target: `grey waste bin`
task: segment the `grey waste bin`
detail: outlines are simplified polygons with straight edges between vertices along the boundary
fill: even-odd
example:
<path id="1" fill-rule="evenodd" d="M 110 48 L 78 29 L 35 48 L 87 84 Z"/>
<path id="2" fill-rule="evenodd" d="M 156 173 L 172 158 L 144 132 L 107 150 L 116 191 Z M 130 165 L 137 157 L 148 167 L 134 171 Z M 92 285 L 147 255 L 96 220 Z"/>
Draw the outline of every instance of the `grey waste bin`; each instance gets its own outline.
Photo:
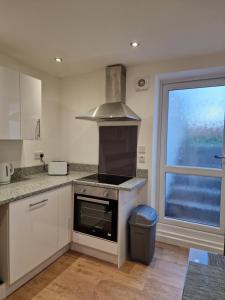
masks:
<path id="1" fill-rule="evenodd" d="M 154 254 L 155 246 L 155 239 L 156 225 L 158 221 L 158 215 L 156 210 L 146 205 L 140 205 L 135 208 L 132 212 L 128 222 L 129 222 L 130 232 L 130 254 L 132 260 L 142 262 L 146 264 L 150 264 Z"/>

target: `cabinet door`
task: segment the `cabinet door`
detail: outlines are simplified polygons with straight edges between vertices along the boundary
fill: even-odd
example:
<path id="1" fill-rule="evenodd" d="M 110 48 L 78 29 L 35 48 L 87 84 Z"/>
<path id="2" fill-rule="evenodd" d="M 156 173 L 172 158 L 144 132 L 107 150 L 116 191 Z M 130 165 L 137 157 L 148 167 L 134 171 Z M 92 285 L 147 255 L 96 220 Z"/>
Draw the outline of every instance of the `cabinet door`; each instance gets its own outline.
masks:
<path id="1" fill-rule="evenodd" d="M 20 110 L 19 87 L 19 73 L 15 71 L 2 67 L 0 67 L 0 139 L 8 139 L 6 140 L 15 139 L 20 139 Z"/>
<path id="2" fill-rule="evenodd" d="M 30 207 L 31 227 L 32 241 L 35 246 L 33 249 L 33 260 L 35 265 L 38 265 L 56 252 L 57 252 L 58 232 L 58 215 L 57 194 L 57 190 L 45 193 L 44 193 L 33 198 L 30 203 Z"/>
<path id="3" fill-rule="evenodd" d="M 21 139 L 25 139 L 32 140 L 40 138 L 40 131 L 41 109 L 41 80 L 32 77 L 24 74 L 20 74 L 20 90 L 21 112 Z"/>
<path id="4" fill-rule="evenodd" d="M 57 191 L 53 191 L 45 193 L 39 195 L 15 202 L 10 204 L 9 213 L 9 236 L 10 280 L 11 284 L 29 272 L 45 260 L 57 252 L 58 248 L 58 206 Z"/>
<path id="5" fill-rule="evenodd" d="M 60 188 L 58 191 L 58 195 L 59 215 L 58 222 L 59 230 L 58 249 L 62 248 L 66 245 L 71 242 L 72 234 L 72 222 L 73 210 L 72 191 L 72 187 L 71 185 Z"/>

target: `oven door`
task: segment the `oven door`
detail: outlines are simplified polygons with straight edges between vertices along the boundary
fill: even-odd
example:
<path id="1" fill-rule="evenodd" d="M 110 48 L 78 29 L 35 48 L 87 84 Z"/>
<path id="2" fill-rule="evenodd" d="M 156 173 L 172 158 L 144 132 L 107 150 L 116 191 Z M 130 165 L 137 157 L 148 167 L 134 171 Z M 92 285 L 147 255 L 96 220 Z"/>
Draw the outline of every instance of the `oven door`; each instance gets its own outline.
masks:
<path id="1" fill-rule="evenodd" d="M 90 196 L 75 194 L 74 201 L 74 230 L 85 233 L 95 236 L 103 238 L 108 240 L 117 241 L 117 221 L 118 205 L 118 201 L 101 198 L 98 198 Z"/>

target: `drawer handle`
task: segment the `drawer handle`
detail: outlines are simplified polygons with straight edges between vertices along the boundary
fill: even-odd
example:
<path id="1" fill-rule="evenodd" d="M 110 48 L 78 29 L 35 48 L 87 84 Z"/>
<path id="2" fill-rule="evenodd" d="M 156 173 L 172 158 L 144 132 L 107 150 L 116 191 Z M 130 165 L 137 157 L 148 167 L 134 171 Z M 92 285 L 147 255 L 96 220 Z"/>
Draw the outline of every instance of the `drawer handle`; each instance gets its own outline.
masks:
<path id="1" fill-rule="evenodd" d="M 33 207 L 37 205 L 42 204 L 48 201 L 48 199 L 45 199 L 36 203 L 29 204 L 30 207 Z"/>

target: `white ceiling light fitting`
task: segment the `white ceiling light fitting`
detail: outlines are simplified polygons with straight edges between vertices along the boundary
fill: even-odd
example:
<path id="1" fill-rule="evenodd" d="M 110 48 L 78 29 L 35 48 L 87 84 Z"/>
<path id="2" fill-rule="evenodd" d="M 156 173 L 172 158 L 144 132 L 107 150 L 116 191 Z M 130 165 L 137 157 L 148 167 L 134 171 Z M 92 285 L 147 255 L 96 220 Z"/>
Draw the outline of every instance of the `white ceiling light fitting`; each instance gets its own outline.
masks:
<path id="1" fill-rule="evenodd" d="M 137 48 L 139 46 L 141 46 L 139 45 L 141 44 L 136 41 L 132 41 L 131 43 L 130 41 L 130 46 L 133 48 Z"/>
<path id="2" fill-rule="evenodd" d="M 57 63 L 61 63 L 63 59 L 59 57 L 56 57 L 54 58 Z"/>

